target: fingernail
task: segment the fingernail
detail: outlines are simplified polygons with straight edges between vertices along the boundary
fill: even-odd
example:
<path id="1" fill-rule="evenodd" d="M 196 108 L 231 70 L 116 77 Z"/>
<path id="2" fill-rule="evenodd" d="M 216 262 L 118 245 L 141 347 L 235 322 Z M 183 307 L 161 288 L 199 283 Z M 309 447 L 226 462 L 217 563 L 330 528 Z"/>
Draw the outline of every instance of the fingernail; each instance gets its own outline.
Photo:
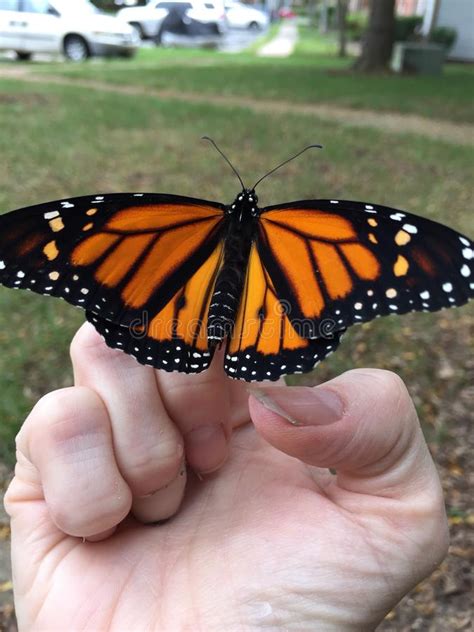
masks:
<path id="1" fill-rule="evenodd" d="M 187 459 L 192 469 L 201 474 L 207 474 L 212 472 L 219 468 L 227 458 L 227 440 L 226 435 L 222 424 L 204 426 L 194 429 L 185 436 L 185 443 Z"/>
<path id="2" fill-rule="evenodd" d="M 344 406 L 341 399 L 335 391 L 324 387 L 293 387 L 276 387 L 265 389 L 252 387 L 247 390 L 265 407 L 286 419 L 289 423 L 299 426 L 308 426 L 312 425 L 319 426 L 332 424 L 342 418 Z"/>

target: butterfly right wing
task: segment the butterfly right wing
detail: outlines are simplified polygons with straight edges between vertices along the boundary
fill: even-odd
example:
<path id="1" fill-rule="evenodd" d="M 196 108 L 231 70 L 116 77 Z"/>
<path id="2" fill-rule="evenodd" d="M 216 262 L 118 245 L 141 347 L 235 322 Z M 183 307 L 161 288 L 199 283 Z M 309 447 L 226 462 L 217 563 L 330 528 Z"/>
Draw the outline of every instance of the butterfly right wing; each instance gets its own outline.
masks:
<path id="1" fill-rule="evenodd" d="M 288 315 L 292 306 L 279 298 L 267 270 L 262 262 L 256 244 L 253 243 L 250 253 L 246 279 L 235 323 L 231 337 L 227 344 L 224 367 L 227 374 L 232 378 L 248 381 L 277 380 L 283 375 L 308 372 L 337 348 L 344 331 L 332 332 L 332 322 L 327 322 L 328 328 L 322 323 L 320 329 L 321 336 L 316 339 L 304 338 L 304 331 L 299 331 L 298 324 L 290 322 Z"/>
<path id="2" fill-rule="evenodd" d="M 260 215 L 257 243 L 258 251 L 279 296 L 291 304 L 290 321 L 305 323 L 305 337 L 320 338 L 320 324 L 332 319 L 336 330 L 344 329 L 355 323 L 367 322 L 379 316 L 417 311 L 435 311 L 445 307 L 462 305 L 474 296 L 474 244 L 470 239 L 439 223 L 392 208 L 352 201 L 306 200 L 265 208 Z"/>

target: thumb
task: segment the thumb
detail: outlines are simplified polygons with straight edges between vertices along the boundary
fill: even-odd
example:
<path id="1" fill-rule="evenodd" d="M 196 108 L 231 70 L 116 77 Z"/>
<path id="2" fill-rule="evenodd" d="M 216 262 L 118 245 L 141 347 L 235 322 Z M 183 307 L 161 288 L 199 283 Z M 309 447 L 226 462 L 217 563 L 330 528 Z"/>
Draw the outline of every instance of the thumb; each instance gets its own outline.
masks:
<path id="1" fill-rule="evenodd" d="M 397 375 L 387 371 L 372 369 L 351 370 L 322 385 L 315 387 L 261 387 L 252 389 L 249 405 L 251 417 L 258 432 L 274 447 L 310 465 L 337 469 L 337 485 L 351 492 L 399 498 L 423 493 L 430 489 L 440 495 L 439 482 L 435 468 L 423 437 L 415 409 L 405 386 Z"/>

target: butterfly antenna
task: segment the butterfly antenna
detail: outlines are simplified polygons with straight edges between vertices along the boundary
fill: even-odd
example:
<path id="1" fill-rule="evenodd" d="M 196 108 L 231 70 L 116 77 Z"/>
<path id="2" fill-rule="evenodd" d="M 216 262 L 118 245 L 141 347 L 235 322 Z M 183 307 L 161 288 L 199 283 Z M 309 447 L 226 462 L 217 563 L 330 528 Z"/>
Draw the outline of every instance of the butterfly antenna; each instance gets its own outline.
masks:
<path id="1" fill-rule="evenodd" d="M 322 149 L 324 147 L 319 144 L 313 144 L 307 146 L 303 149 L 294 155 L 275 167 L 263 176 L 254 184 L 253 189 L 255 189 L 263 180 L 288 163 L 295 159 L 308 150 L 312 148 L 318 148 Z"/>
<path id="2" fill-rule="evenodd" d="M 225 160 L 229 165 L 237 177 L 238 178 L 243 190 L 245 190 L 245 186 L 243 182 L 239 173 L 238 172 L 227 157 L 217 145 L 214 140 L 207 136 L 204 136 L 200 138 L 203 140 L 209 141 Z"/>

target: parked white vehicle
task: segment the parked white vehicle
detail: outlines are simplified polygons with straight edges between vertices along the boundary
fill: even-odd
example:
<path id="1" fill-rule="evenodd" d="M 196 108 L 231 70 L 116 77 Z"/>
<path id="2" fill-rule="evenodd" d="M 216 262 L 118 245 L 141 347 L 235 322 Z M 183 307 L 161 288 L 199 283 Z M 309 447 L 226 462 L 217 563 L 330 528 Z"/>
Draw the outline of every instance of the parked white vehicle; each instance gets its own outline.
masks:
<path id="1" fill-rule="evenodd" d="M 227 0 L 224 6 L 229 27 L 234 28 L 240 28 L 260 30 L 267 28 L 269 21 L 268 15 L 264 12 L 237 1 L 229 1 Z"/>
<path id="2" fill-rule="evenodd" d="M 203 0 L 154 0 L 145 6 L 124 8 L 117 13 L 118 17 L 126 21 L 135 28 L 143 39 L 156 39 L 159 35 L 161 25 L 168 14 L 173 8 L 185 10 L 187 16 L 191 19 L 207 25 L 218 34 L 224 33 L 227 29 L 227 24 L 224 9 Z"/>
<path id="3" fill-rule="evenodd" d="M 20 59 L 29 59 L 34 53 L 62 53 L 70 60 L 81 61 L 93 55 L 108 55 L 133 56 L 140 44 L 137 34 L 126 22 L 115 17 L 103 14 L 88 0 L 0 0 L 0 50 L 14 50 Z"/>

